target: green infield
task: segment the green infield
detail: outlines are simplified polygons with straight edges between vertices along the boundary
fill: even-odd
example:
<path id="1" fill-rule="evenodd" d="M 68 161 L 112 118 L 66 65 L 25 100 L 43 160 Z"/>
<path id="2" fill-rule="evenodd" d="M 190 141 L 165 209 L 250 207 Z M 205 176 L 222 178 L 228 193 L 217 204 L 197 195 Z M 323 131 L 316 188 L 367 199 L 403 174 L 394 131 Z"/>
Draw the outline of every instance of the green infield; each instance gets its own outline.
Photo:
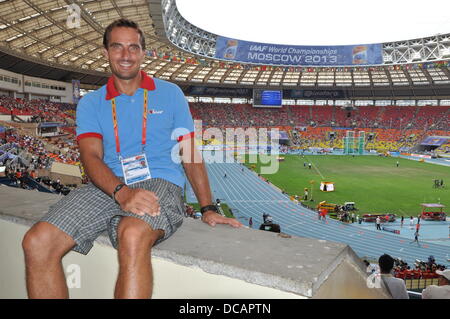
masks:
<path id="1" fill-rule="evenodd" d="M 308 188 L 311 197 L 311 188 L 313 184 L 312 195 L 314 201 L 305 201 L 304 204 L 314 208 L 321 200 L 341 205 L 345 202 L 355 202 L 359 214 L 374 213 L 393 213 L 406 216 L 417 216 L 421 211 L 420 203 L 440 203 L 448 206 L 443 210 L 448 213 L 450 209 L 450 167 L 431 164 L 398 158 L 373 156 L 343 156 L 321 155 L 314 156 L 284 155 L 284 161 L 279 162 L 279 170 L 274 174 L 262 175 L 275 185 L 289 194 L 303 197 L 304 188 Z M 321 192 L 320 187 L 321 181 L 334 182 L 335 192 Z M 259 174 L 261 163 L 257 163 L 246 163 L 247 166 L 252 168 Z M 438 188 L 433 187 L 435 179 L 444 180 L 444 188 Z M 308 162 L 312 164 L 309 170 Z"/>

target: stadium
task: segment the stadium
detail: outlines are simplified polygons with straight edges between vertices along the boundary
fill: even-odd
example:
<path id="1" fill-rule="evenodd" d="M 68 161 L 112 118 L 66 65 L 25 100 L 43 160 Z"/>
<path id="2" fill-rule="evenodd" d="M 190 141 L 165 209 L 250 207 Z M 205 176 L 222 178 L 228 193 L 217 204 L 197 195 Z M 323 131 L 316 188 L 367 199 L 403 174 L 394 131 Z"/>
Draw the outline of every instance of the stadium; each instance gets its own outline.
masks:
<path id="1" fill-rule="evenodd" d="M 90 180 L 82 164 L 77 139 L 77 106 L 83 96 L 106 86 L 112 72 L 102 44 L 105 28 L 116 19 L 126 18 L 138 23 L 145 37 L 145 57 L 140 69 L 153 78 L 173 83 L 183 91 L 195 124 L 195 142 L 205 161 L 213 200 L 219 204 L 219 213 L 242 222 L 246 232 L 233 239 L 233 233 L 218 227 L 223 242 L 234 242 L 232 248 L 220 242 L 223 256 L 216 256 L 212 231 L 199 235 L 199 245 L 208 246 L 203 256 L 180 244 L 190 240 L 182 237 L 172 245 L 162 245 L 156 256 L 182 266 L 194 265 L 209 274 L 225 275 L 258 292 L 246 295 L 226 290 L 214 298 L 297 298 L 391 298 L 388 292 L 364 292 L 366 281 L 381 255 L 388 254 L 395 259 L 394 277 L 404 280 L 410 298 L 421 298 L 423 289 L 440 281 L 439 272 L 450 267 L 450 222 L 447 216 L 450 202 L 450 32 L 375 44 L 307 45 L 303 43 L 288 45 L 254 42 L 213 33 L 199 27 L 182 15 L 175 0 L 28 1 L 11 0 L 0 2 L 0 195 L 4 206 L 0 212 L 2 241 L 18 241 L 17 250 L 1 245 L 4 254 L 13 254 L 18 263 L 0 262 L 1 268 L 10 270 L 12 274 L 3 273 L 1 278 L 11 289 L 0 288 L 0 298 L 26 298 L 25 285 L 18 270 L 24 269 L 19 241 L 27 229 L 37 221 L 55 200 L 87 185 Z M 203 231 L 199 203 L 192 186 L 188 181 L 184 190 L 185 226 L 191 236 Z M 327 251 L 336 243 L 335 251 L 318 256 L 320 273 L 305 271 L 302 257 L 309 253 L 302 243 Z M 279 252 L 276 265 L 259 266 L 261 256 L 253 253 L 261 248 L 252 236 Z M 348 278 L 336 285 L 354 284 L 354 294 L 335 296 L 329 286 L 339 276 Z M 80 298 L 103 298 L 110 295 L 102 290 L 91 295 L 84 291 L 70 290 L 71 295 Z M 285 245 L 266 231 L 277 224 L 280 237 L 299 241 Z M 161 298 L 186 298 L 186 294 L 165 292 L 155 296 Z M 273 274 L 278 264 L 289 267 L 287 275 Z M 197 294 L 197 298 L 209 298 L 206 288 Z M 214 287 L 215 279 L 205 279 L 207 287 Z M 276 291 L 266 292 L 256 285 Z M 71 263 L 82 263 L 74 256 Z M 318 282 L 307 282 L 315 276 Z"/>

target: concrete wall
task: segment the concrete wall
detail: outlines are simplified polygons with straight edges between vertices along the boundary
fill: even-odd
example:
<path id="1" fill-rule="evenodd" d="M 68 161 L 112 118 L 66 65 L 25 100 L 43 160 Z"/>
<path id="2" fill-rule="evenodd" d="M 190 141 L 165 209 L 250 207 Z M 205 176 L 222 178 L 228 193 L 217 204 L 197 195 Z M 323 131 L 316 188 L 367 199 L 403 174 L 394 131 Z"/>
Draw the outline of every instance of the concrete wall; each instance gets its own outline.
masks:
<path id="1" fill-rule="evenodd" d="M 153 260 L 154 280 L 154 299 L 193 299 L 197 298 L 206 299 L 230 298 L 255 299 L 269 298 L 280 299 L 301 299 L 305 297 L 271 288 L 248 283 L 244 281 L 219 275 L 209 274 L 198 268 L 178 265 L 174 263 L 154 256 Z M 68 290 L 71 298 L 85 298 L 89 299 L 102 298 L 113 298 L 114 287 L 118 269 L 117 254 L 116 250 L 109 246 L 96 243 L 90 253 L 86 256 L 71 251 L 63 260 L 63 267 L 69 282 L 75 285 L 78 283 L 75 276 L 78 265 L 81 272 L 80 288 L 75 287 Z M 0 299 L 20 298 L 27 298 L 25 286 L 25 268 L 21 242 L 24 235 L 30 227 L 0 219 L 0 250 L 2 258 L 0 258 Z"/>
<path id="2" fill-rule="evenodd" d="M 358 259 L 348 258 L 353 254 L 349 251 L 349 255 L 345 257 L 342 261 L 329 276 L 317 292 L 313 297 L 315 299 L 333 299 L 339 297 L 351 299 L 390 299 L 387 294 L 382 293 L 382 289 L 368 288 L 367 281 L 367 275 L 363 272 L 361 270 L 362 265 L 358 265 L 353 262 Z"/>
<path id="3" fill-rule="evenodd" d="M 52 173 L 52 171 L 49 175 L 50 178 L 55 181 L 58 179 L 60 179 L 61 183 L 65 185 L 71 184 L 75 184 L 79 186 L 82 185 L 82 179 L 78 177 L 66 175 L 58 173 Z"/>
<path id="4" fill-rule="evenodd" d="M 284 236 L 274 233 L 245 228 L 233 228 L 227 225 L 217 225 L 213 228 L 197 219 L 185 218 L 182 226 L 169 239 L 152 248 L 152 258 L 155 278 L 154 291 L 154 298 L 336 298 L 389 298 L 385 287 L 371 288 L 367 281 L 368 276 L 362 262 L 348 245 L 334 242 L 293 236 Z M 25 298 L 24 265 L 21 241 L 27 229 L 43 216 L 51 205 L 60 200 L 62 196 L 18 189 L 0 185 L 0 259 L 0 298 Z M 68 280 L 77 279 L 76 274 L 69 266 L 74 265 L 80 272 L 81 288 L 71 288 L 70 293 L 72 298 L 112 298 L 117 272 L 117 252 L 111 245 L 107 236 L 99 236 L 92 251 L 86 256 L 71 251 L 63 260 L 64 267 Z"/>

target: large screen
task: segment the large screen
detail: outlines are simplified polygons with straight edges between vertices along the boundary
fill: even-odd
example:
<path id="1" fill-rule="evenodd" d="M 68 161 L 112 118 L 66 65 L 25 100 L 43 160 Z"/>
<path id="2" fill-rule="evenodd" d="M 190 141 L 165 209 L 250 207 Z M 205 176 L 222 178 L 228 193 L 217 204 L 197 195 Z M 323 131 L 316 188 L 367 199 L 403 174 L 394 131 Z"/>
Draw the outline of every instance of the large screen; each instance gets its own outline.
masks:
<path id="1" fill-rule="evenodd" d="M 254 89 L 253 92 L 253 106 L 256 107 L 281 107 L 282 105 L 282 91 L 280 90 L 272 90 Z"/>

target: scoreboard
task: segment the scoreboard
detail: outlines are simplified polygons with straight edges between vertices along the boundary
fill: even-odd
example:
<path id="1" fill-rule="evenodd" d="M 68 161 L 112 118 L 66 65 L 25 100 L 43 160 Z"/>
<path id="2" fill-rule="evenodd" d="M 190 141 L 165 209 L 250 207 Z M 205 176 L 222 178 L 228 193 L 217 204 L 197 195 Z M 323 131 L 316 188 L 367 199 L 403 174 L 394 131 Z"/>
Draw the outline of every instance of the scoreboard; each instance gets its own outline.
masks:
<path id="1" fill-rule="evenodd" d="M 282 91 L 280 90 L 272 90 L 254 89 L 253 92 L 253 106 L 256 107 L 276 107 L 281 108 L 282 104 Z"/>

